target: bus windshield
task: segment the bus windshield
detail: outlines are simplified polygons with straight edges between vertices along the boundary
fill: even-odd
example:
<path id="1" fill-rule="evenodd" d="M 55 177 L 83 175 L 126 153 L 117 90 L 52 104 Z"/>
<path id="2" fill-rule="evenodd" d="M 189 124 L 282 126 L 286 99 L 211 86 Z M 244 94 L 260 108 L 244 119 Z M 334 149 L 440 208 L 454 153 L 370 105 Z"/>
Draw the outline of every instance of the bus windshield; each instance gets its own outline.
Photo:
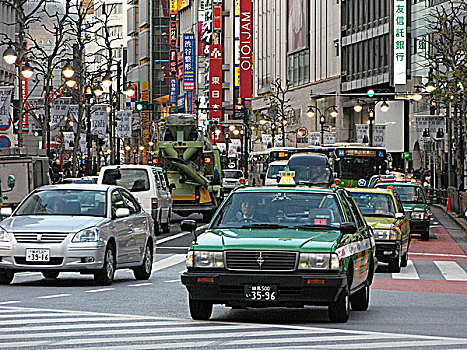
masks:
<path id="1" fill-rule="evenodd" d="M 387 168 L 386 163 L 383 158 L 357 157 L 343 157 L 339 159 L 336 165 L 336 169 L 338 178 L 349 179 L 369 179 L 372 175 L 385 174 Z"/>

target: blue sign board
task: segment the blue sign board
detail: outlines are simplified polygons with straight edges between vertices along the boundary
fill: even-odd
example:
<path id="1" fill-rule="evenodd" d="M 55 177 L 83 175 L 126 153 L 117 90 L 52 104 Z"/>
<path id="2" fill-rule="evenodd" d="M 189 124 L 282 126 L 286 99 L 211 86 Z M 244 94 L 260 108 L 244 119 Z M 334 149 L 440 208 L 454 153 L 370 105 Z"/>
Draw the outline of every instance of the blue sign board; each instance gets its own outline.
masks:
<path id="1" fill-rule="evenodd" d="M 184 58 L 184 62 L 183 66 L 184 70 L 183 76 L 184 82 L 184 90 L 188 91 L 196 89 L 195 88 L 195 39 L 194 34 L 184 34 L 184 41 L 183 48 Z"/>
<path id="2" fill-rule="evenodd" d="M 343 150 L 338 150 L 338 156 L 340 157 L 344 157 L 345 155 L 345 151 Z"/>
<path id="3" fill-rule="evenodd" d="M 175 105 L 177 104 L 178 94 L 178 79 L 173 77 L 169 79 L 169 103 L 173 105 Z"/>
<path id="4" fill-rule="evenodd" d="M 194 91 L 188 91 L 186 94 L 186 113 L 192 113 L 193 111 L 193 99 Z"/>
<path id="5" fill-rule="evenodd" d="M 384 158 L 385 156 L 385 151 L 378 151 L 378 157 L 380 157 Z"/>

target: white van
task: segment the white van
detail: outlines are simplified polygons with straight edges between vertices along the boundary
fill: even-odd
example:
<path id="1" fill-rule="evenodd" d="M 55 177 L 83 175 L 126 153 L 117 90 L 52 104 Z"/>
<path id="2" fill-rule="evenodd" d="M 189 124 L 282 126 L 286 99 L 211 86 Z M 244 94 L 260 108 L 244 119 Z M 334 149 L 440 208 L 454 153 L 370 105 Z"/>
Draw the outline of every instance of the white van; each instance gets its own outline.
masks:
<path id="1" fill-rule="evenodd" d="M 270 185 L 277 185 L 277 175 L 279 175 L 279 172 L 284 170 L 284 169 L 288 163 L 288 160 L 280 160 L 278 161 L 274 161 L 270 163 L 267 171 L 264 183 L 265 186 Z"/>
<path id="2" fill-rule="evenodd" d="M 162 232 L 170 232 L 170 223 L 172 212 L 172 198 L 168 180 L 164 169 L 158 167 L 146 165 L 113 165 L 111 166 L 105 166 L 101 168 L 97 183 L 102 184 L 119 185 L 129 190 L 139 201 L 144 210 L 151 215 L 154 221 L 155 229 L 156 234 Z"/>

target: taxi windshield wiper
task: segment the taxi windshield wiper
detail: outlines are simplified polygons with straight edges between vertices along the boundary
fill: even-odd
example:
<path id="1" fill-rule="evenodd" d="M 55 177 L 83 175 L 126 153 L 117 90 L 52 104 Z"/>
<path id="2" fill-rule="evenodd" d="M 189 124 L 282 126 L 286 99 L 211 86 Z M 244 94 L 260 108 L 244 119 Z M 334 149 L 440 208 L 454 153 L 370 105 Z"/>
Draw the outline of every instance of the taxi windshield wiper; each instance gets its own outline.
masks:
<path id="1" fill-rule="evenodd" d="M 289 228 L 289 226 L 276 224 L 274 223 L 248 223 L 250 224 L 243 225 L 238 228 L 269 228 L 274 229 L 285 228 Z"/>
<path id="2" fill-rule="evenodd" d="M 319 225 L 307 224 L 303 224 L 301 225 L 297 225 L 293 226 L 293 228 L 300 229 L 330 229 L 334 230 L 339 229 L 339 226 L 333 225 Z"/>

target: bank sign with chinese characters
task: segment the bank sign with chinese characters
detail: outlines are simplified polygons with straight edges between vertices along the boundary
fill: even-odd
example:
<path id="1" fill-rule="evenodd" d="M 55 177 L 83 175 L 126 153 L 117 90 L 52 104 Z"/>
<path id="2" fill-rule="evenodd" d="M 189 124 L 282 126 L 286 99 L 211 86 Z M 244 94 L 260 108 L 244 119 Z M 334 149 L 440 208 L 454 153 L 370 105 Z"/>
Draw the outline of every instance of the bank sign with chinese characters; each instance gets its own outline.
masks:
<path id="1" fill-rule="evenodd" d="M 399 85 L 406 84 L 407 53 L 407 34 L 406 30 L 407 14 L 407 0 L 394 0 L 394 46 L 393 50 L 394 54 L 394 85 Z"/>

